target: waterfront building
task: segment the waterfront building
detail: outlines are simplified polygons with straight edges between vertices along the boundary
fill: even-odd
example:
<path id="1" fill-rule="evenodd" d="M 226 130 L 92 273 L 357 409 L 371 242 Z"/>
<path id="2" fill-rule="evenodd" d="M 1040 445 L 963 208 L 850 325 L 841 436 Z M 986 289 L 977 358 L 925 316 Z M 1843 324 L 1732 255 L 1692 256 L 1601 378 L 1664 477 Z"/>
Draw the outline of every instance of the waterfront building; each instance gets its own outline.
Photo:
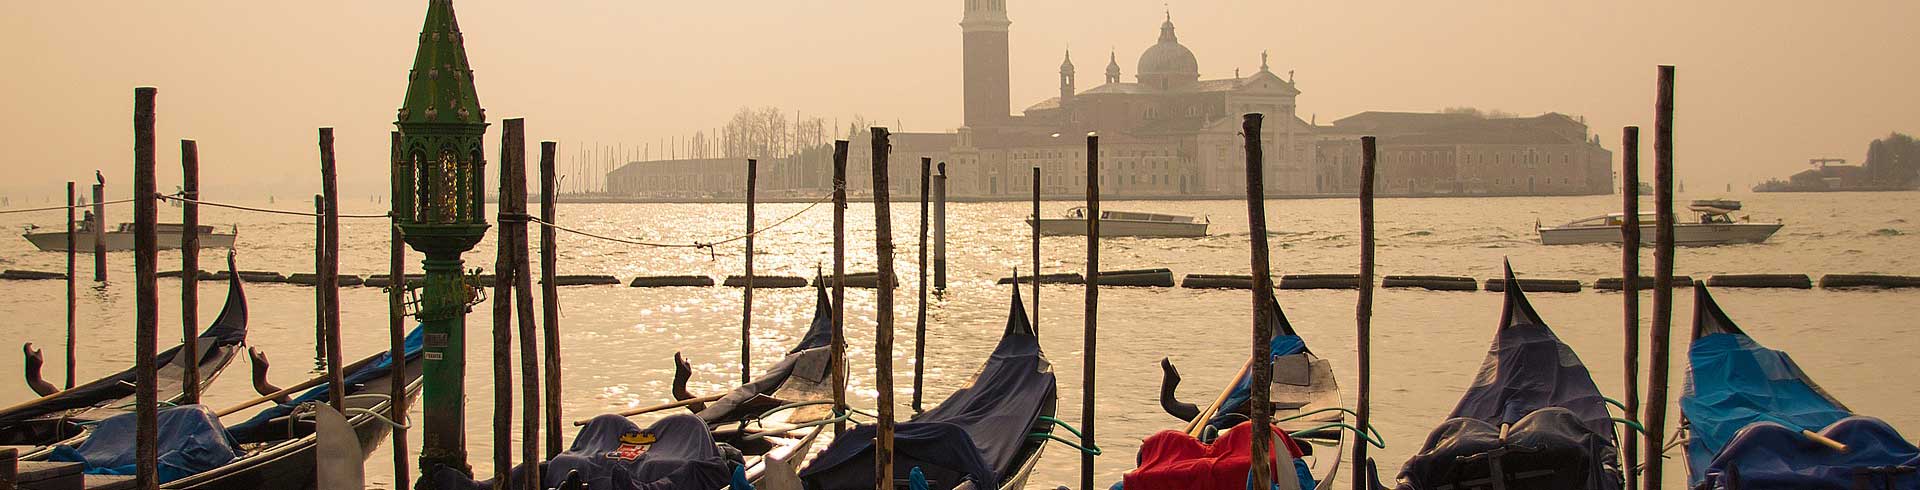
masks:
<path id="1" fill-rule="evenodd" d="M 1007 0 L 963 0 L 963 126 L 952 132 L 892 133 L 890 163 L 893 196 L 917 198 L 919 158 L 947 162 L 949 195 L 956 199 L 1023 199 L 1033 192 L 1032 168 L 1041 168 L 1040 191 L 1045 197 L 1079 197 L 1085 191 L 1085 134 L 1101 135 L 1101 184 L 1108 199 L 1244 197 L 1245 157 L 1241 132 L 1242 113 L 1266 113 L 1262 137 L 1267 194 L 1275 196 L 1351 195 L 1357 192 L 1360 135 L 1378 135 L 1382 144 L 1379 190 L 1383 195 L 1564 195 L 1609 193 L 1611 186 L 1611 156 L 1577 119 L 1554 113 L 1528 118 L 1487 118 L 1469 114 L 1365 112 L 1319 127 L 1298 117 L 1299 88 L 1290 70 L 1284 78 L 1274 72 L 1264 51 L 1256 68 L 1224 78 L 1202 79 L 1198 57 L 1180 42 L 1170 13 L 1160 25 L 1156 41 L 1138 56 L 1130 79 L 1111 51 L 1098 84 L 1082 90 L 1071 52 L 1064 53 L 1058 73 L 1058 94 L 1011 114 Z M 666 198 L 722 198 L 739 195 L 743 177 L 729 172 L 741 164 L 703 160 L 633 162 L 609 175 L 609 191 L 617 197 Z M 828 154 L 818 152 L 785 168 L 787 194 L 817 195 L 831 190 Z M 853 196 L 871 195 L 871 137 L 862 129 L 849 137 L 848 191 Z"/>
<path id="2" fill-rule="evenodd" d="M 1492 117 L 1467 113 L 1364 112 L 1316 128 L 1314 193 L 1351 195 L 1359 191 L 1360 137 L 1367 135 L 1379 137 L 1376 191 L 1382 195 L 1421 196 L 1452 195 L 1590 195 L 1612 193 L 1612 153 L 1602 146 L 1583 121 L 1554 112 L 1532 117 Z"/>

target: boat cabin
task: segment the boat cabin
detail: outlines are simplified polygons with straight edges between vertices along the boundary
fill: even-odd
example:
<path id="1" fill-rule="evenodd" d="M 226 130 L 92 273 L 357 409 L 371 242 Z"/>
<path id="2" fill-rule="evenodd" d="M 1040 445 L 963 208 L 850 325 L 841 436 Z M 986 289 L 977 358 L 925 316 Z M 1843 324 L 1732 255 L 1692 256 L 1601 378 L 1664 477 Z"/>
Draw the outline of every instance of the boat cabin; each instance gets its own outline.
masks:
<path id="1" fill-rule="evenodd" d="M 181 234 L 184 230 L 184 225 L 180 223 L 156 223 L 156 234 Z M 134 223 L 120 223 L 115 231 L 119 233 L 134 233 Z M 209 235 L 214 234 L 214 228 L 209 225 L 200 225 L 197 227 L 199 235 Z"/>
<path id="2" fill-rule="evenodd" d="M 1103 221 L 1115 220 L 1120 221 L 1157 222 L 1174 223 L 1198 223 L 1197 219 L 1190 216 L 1124 211 L 1102 211 L 1100 218 Z M 1086 219 L 1086 208 L 1082 206 L 1072 208 L 1066 213 L 1066 217 L 1072 219 Z"/>

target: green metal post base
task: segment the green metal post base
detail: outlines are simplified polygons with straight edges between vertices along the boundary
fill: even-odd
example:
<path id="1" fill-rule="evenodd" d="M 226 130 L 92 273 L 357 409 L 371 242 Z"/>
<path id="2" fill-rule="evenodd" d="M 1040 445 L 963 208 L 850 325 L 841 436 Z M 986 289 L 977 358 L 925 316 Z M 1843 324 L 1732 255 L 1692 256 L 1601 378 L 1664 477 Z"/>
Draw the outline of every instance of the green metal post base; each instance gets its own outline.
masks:
<path id="1" fill-rule="evenodd" d="M 428 256 L 423 262 L 426 283 L 417 317 L 424 326 L 422 418 L 424 423 L 422 449 L 419 465 L 421 478 L 416 488 L 429 488 L 429 481 L 436 467 L 453 468 L 471 476 L 472 470 L 468 464 L 464 435 L 464 323 L 470 297 L 462 272 L 463 264 L 458 254 L 439 253 Z"/>

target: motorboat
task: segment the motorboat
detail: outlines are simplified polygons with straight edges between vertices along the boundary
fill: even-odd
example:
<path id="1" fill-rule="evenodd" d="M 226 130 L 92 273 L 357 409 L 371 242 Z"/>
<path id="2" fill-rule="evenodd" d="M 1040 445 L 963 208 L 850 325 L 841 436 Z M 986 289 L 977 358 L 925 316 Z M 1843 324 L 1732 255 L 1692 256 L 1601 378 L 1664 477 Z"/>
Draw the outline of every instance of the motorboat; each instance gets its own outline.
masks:
<path id="1" fill-rule="evenodd" d="M 1190 216 L 1128 211 L 1112 211 L 1102 210 L 1100 214 L 1100 233 L 1103 237 L 1116 236 L 1159 237 L 1205 237 L 1209 221 Z M 1079 206 L 1070 209 L 1061 218 L 1043 218 L 1038 220 L 1041 235 L 1067 235 L 1086 236 L 1087 207 Z M 1034 224 L 1036 218 L 1029 216 L 1026 221 L 1030 227 Z"/>
<path id="2" fill-rule="evenodd" d="M 232 249 L 237 235 L 237 227 L 225 233 L 218 232 L 211 226 L 201 224 L 198 228 L 198 244 L 201 249 Z M 66 252 L 68 240 L 66 231 L 38 232 L 32 227 L 23 236 L 41 251 Z M 108 252 L 121 252 L 134 250 L 134 223 L 121 223 L 115 229 L 101 233 Z M 157 223 L 156 228 L 156 248 L 160 250 L 180 249 L 185 225 L 178 223 Z M 76 220 L 73 241 L 76 252 L 89 253 L 95 251 L 96 235 L 94 228 L 96 219 Z"/>
<path id="3" fill-rule="evenodd" d="M 1688 208 L 1697 215 L 1697 219 L 1689 222 L 1676 221 L 1674 225 L 1674 241 L 1676 245 L 1713 245 L 1763 242 L 1784 226 L 1782 222 L 1768 223 L 1754 223 L 1748 215 L 1736 217 L 1732 214 L 1742 209 L 1741 202 L 1732 200 L 1713 199 L 1693 201 Z M 1536 223 L 1536 229 L 1543 245 L 1563 245 L 1605 243 L 1622 243 L 1621 227 L 1626 223 L 1624 213 L 1613 213 L 1573 221 L 1560 226 L 1544 227 Z M 1644 212 L 1639 215 L 1643 246 L 1652 246 L 1657 216 L 1651 212 Z"/>

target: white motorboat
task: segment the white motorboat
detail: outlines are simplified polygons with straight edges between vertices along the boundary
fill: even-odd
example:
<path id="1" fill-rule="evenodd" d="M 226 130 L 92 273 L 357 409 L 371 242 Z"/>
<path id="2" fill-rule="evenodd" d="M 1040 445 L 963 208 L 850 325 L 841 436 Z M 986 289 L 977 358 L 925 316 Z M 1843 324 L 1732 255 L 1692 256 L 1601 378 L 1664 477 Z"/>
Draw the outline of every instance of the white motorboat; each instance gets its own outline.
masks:
<path id="1" fill-rule="evenodd" d="M 1785 225 L 1781 223 L 1753 223 L 1747 215 L 1736 218 L 1731 214 L 1743 208 L 1737 200 L 1696 200 L 1689 207 L 1699 218 L 1690 222 L 1675 221 L 1674 230 L 1675 245 L 1713 245 L 1763 242 Z M 1621 212 L 1586 218 L 1555 227 L 1543 227 L 1536 223 L 1536 229 L 1543 245 L 1559 245 L 1605 243 L 1621 243 L 1623 239 L 1621 232 L 1626 217 Z M 1644 212 L 1639 215 L 1643 246 L 1653 246 L 1655 229 L 1655 213 Z"/>
<path id="2" fill-rule="evenodd" d="M 134 247 L 134 223 L 121 223 L 117 228 L 102 234 L 108 252 L 132 251 Z M 62 252 L 67 250 L 66 231 L 38 232 L 30 229 L 23 236 L 40 250 Z M 233 248 L 237 234 L 237 229 L 225 233 L 217 232 L 212 226 L 200 225 L 198 235 L 199 248 L 208 249 Z M 157 250 L 180 249 L 184 225 L 177 223 L 160 223 L 156 226 Z M 90 253 L 94 251 L 96 235 L 91 220 L 76 220 L 74 243 L 77 252 Z"/>
<path id="3" fill-rule="evenodd" d="M 1104 237 L 1126 236 L 1145 237 L 1205 237 L 1209 222 L 1191 216 L 1125 211 L 1104 211 L 1100 213 L 1100 234 Z M 1039 227 L 1041 235 L 1068 235 L 1085 236 L 1086 232 L 1086 207 L 1073 207 L 1060 218 L 1039 219 Z M 1034 224 L 1034 218 L 1030 216 L 1026 221 L 1030 227 Z"/>

